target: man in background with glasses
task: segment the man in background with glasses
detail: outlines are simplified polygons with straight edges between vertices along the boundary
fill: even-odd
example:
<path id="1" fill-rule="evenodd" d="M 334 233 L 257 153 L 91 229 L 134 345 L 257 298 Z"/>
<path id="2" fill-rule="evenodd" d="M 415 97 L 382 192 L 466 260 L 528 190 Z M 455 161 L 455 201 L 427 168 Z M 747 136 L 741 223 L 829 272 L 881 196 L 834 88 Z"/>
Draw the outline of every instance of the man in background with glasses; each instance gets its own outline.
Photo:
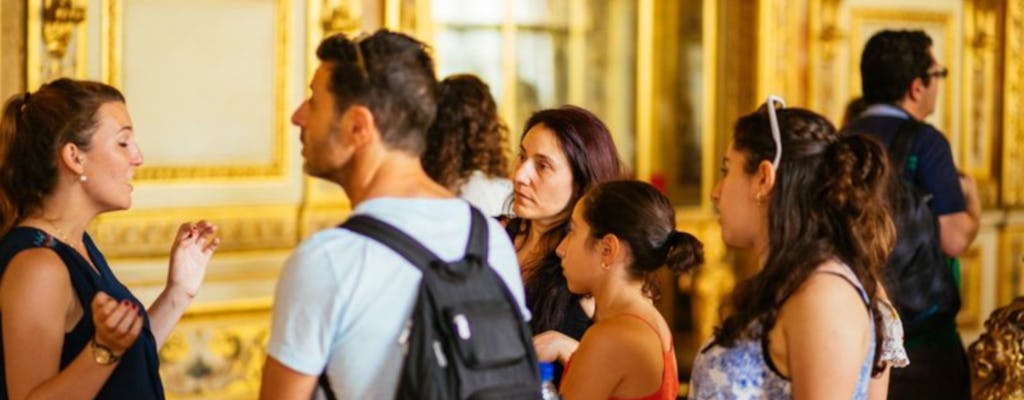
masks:
<path id="1" fill-rule="evenodd" d="M 869 107 L 842 129 L 846 134 L 865 133 L 879 138 L 893 154 L 907 154 L 900 165 L 893 165 L 894 173 L 902 172 L 904 184 L 919 191 L 923 213 L 907 216 L 907 211 L 896 211 L 894 217 L 899 235 L 887 272 L 888 284 L 906 330 L 905 345 L 910 361 L 909 367 L 892 370 L 889 393 L 891 398 L 968 399 L 970 395 L 970 373 L 962 343 L 956 328 L 955 317 L 960 307 L 958 288 L 959 267 L 955 258 L 967 249 L 977 234 L 980 214 L 980 204 L 974 180 L 956 170 L 949 142 L 941 132 L 922 120 L 934 112 L 940 84 L 949 72 L 937 63 L 933 55 L 931 38 L 924 31 L 881 31 L 869 39 L 862 54 L 861 67 L 863 97 Z M 914 218 L 927 220 L 921 225 L 910 225 Z"/>

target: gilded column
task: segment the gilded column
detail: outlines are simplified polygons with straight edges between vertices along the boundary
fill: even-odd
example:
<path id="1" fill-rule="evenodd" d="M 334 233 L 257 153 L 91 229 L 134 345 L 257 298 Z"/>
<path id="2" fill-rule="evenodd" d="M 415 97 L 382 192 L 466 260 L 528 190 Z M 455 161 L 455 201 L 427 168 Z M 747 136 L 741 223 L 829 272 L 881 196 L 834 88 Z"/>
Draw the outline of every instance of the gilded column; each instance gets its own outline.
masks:
<path id="1" fill-rule="evenodd" d="M 1004 138 L 1002 154 L 1002 180 L 1001 185 L 1003 206 L 1011 207 L 1024 205 L 1024 185 L 1019 184 L 1024 180 L 1024 111 L 1024 52 L 1024 0 L 1007 0 L 1005 45 L 1004 100 L 1003 126 Z"/>

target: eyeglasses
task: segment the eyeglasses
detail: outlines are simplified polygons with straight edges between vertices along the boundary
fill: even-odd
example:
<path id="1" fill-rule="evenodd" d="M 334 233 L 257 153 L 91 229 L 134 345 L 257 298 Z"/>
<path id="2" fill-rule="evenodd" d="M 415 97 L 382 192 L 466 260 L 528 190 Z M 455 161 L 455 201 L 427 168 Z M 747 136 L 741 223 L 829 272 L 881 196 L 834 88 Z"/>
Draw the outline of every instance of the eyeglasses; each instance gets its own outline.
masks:
<path id="1" fill-rule="evenodd" d="M 941 79 L 947 77 L 949 72 L 947 67 L 941 67 L 940 69 L 933 71 L 927 72 L 925 76 L 939 78 Z"/>
<path id="2" fill-rule="evenodd" d="M 772 163 L 773 169 L 777 170 L 781 158 L 782 150 L 781 135 L 776 112 L 776 103 L 778 103 L 780 108 L 785 108 L 785 102 L 780 97 L 773 95 L 769 95 L 766 100 L 765 108 L 767 109 L 770 123 L 771 132 L 776 148 L 776 153 Z"/>

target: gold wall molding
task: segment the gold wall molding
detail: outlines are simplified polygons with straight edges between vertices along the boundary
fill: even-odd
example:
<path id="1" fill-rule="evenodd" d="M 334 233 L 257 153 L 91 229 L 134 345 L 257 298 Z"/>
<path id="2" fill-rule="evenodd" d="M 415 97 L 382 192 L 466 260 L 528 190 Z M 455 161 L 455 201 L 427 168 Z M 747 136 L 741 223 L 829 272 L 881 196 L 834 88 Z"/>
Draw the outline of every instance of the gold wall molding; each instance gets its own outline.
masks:
<path id="1" fill-rule="evenodd" d="M 87 25 L 84 23 L 87 9 L 82 0 L 27 0 L 27 82 L 29 90 L 34 90 L 45 83 L 61 77 L 85 78 L 87 59 Z"/>
<path id="2" fill-rule="evenodd" d="M 267 0 L 274 1 L 276 9 L 276 19 L 274 23 L 274 111 L 271 146 L 271 156 L 268 162 L 254 164 L 246 161 L 220 163 L 212 165 L 145 165 L 136 171 L 135 180 L 142 182 L 194 181 L 209 182 L 279 179 L 284 179 L 288 164 L 287 141 L 289 133 L 289 91 L 290 55 L 292 51 L 291 26 L 291 11 L 296 0 Z M 123 83 L 124 2 L 129 0 L 101 0 L 102 15 L 101 28 L 101 53 L 100 68 L 103 79 L 113 86 L 121 88 Z"/>
<path id="3" fill-rule="evenodd" d="M 316 232 L 336 226 L 345 221 L 351 212 L 351 208 L 348 204 L 340 205 L 330 205 L 322 204 L 320 205 L 309 205 L 300 212 L 300 229 L 299 234 L 300 240 L 307 238 Z"/>
<path id="4" fill-rule="evenodd" d="M 167 255 L 179 226 L 183 223 L 205 219 L 218 225 L 218 235 L 221 239 L 220 251 L 281 249 L 294 247 L 298 239 L 298 207 L 291 205 L 281 206 L 255 206 L 133 210 L 100 216 L 90 227 L 89 232 L 108 258 L 129 257 L 151 257 Z"/>
<path id="5" fill-rule="evenodd" d="M 691 274 L 682 274 L 677 281 L 677 289 L 681 292 L 690 294 L 692 301 L 691 305 L 692 321 L 694 328 L 693 342 L 686 344 L 690 348 L 697 348 L 712 335 L 714 327 L 721 322 L 721 308 L 734 288 L 737 278 L 733 267 L 726 260 L 727 249 L 721 239 L 721 229 L 715 216 L 710 214 L 694 212 L 677 214 L 677 227 L 682 231 L 688 232 L 699 238 L 704 245 L 705 264 L 701 266 Z"/>
<path id="6" fill-rule="evenodd" d="M 998 57 L 1000 33 L 999 28 L 1000 2 L 992 0 L 975 0 L 965 2 L 964 19 L 965 40 L 962 77 L 963 93 L 960 100 L 961 126 L 959 164 L 961 168 L 980 181 L 989 181 L 992 177 L 993 156 L 998 112 L 998 99 L 996 93 L 996 70 Z"/>
<path id="7" fill-rule="evenodd" d="M 262 369 L 266 354 L 265 350 L 269 337 L 270 313 L 270 299 L 239 304 L 217 305 L 201 308 L 191 307 L 160 350 L 160 371 L 168 399 L 251 399 L 258 395 Z"/>
<path id="8" fill-rule="evenodd" d="M 8 99 L 10 96 L 26 91 L 26 19 L 26 2 L 22 0 L 0 0 L 0 26 L 4 27 L 0 31 L 0 101 Z"/>
<path id="9" fill-rule="evenodd" d="M 1024 295 L 1024 222 L 1018 221 L 1006 226 L 1000 234 L 999 265 L 997 269 L 997 283 L 996 304 L 1005 304 L 1012 300 L 1015 296 Z"/>
<path id="10" fill-rule="evenodd" d="M 807 105 L 809 109 L 820 111 L 823 115 L 830 116 L 835 122 L 837 114 L 836 110 L 840 110 L 845 106 L 844 99 L 839 99 L 834 92 L 834 79 L 836 75 L 837 57 L 840 45 L 848 38 L 848 33 L 842 30 L 839 23 L 839 10 L 842 0 L 811 0 L 808 5 L 808 24 L 811 34 L 808 44 L 808 58 L 813 60 L 807 69 L 808 86 Z"/>
<path id="11" fill-rule="evenodd" d="M 1019 184 L 1024 180 L 1024 114 L 1024 63 L 1024 0 L 1008 0 L 1005 16 L 1005 33 L 1003 101 L 1003 130 L 1001 198 L 1003 207 L 1018 207 L 1024 204 L 1024 185 Z"/>
<path id="12" fill-rule="evenodd" d="M 984 256 L 978 242 L 959 257 L 960 263 L 960 288 L 962 304 L 961 309 L 956 317 L 957 325 L 963 330 L 970 330 L 977 329 L 981 324 L 982 279 L 984 264 Z"/>
<path id="13" fill-rule="evenodd" d="M 800 54 L 808 52 L 809 42 L 806 32 L 809 21 L 809 0 L 759 0 L 759 21 L 758 60 L 757 71 L 758 75 L 757 96 L 762 101 L 770 94 L 781 96 L 790 106 L 807 107 L 808 99 L 807 69 L 809 64 Z"/>

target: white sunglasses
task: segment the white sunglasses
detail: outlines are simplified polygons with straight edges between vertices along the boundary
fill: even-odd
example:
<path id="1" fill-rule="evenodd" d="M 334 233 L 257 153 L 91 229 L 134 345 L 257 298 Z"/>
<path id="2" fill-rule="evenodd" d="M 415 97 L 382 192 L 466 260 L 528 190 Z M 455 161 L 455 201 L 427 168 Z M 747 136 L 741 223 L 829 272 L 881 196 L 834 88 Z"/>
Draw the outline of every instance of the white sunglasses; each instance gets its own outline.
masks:
<path id="1" fill-rule="evenodd" d="M 772 164 L 774 169 L 777 170 L 781 158 L 782 150 L 781 136 L 776 111 L 776 107 L 775 103 L 779 103 L 781 108 L 786 107 L 784 100 L 777 96 L 773 95 L 769 95 L 765 101 L 770 123 L 771 132 L 776 146 L 776 152 Z"/>

